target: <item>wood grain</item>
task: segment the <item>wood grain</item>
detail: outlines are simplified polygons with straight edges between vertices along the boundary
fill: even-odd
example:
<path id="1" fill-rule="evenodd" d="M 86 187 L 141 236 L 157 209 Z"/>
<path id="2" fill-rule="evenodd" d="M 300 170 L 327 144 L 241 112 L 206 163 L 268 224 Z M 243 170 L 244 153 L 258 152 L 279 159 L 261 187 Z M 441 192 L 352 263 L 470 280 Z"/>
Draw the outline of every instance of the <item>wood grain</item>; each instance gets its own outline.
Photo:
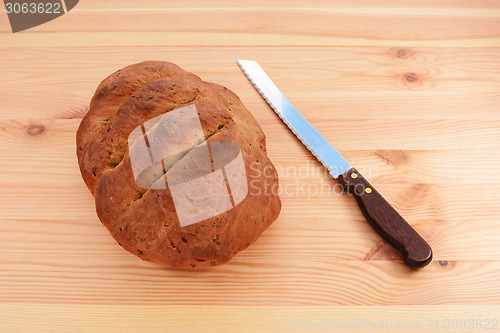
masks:
<path id="1" fill-rule="evenodd" d="M 499 318 L 500 292 L 500 218 L 500 7 L 497 0 L 417 1 L 328 1 L 200 1 L 181 2 L 116 0 L 109 1 L 85 0 L 65 16 L 24 32 L 12 34 L 4 11 L 0 13 L 0 229 L 0 331 L 119 331 L 220 332 L 290 331 L 292 318 L 304 322 L 326 319 L 404 322 L 439 320 L 440 326 L 432 332 L 445 331 L 443 319 Z M 281 216 L 256 242 L 224 266 L 192 270 L 172 270 L 142 261 L 120 248 L 97 219 L 94 203 L 79 174 L 75 153 L 75 132 L 98 83 L 116 69 L 146 59 L 171 61 L 209 81 L 220 83 L 234 91 L 255 116 L 267 136 L 268 153 L 279 171 L 283 206 Z M 432 246 L 435 260 L 417 273 L 402 265 L 400 255 L 379 238 L 364 219 L 353 197 L 340 192 L 339 186 L 280 121 L 240 71 L 234 60 L 242 58 L 257 60 L 305 117 L 352 163 Z M 426 331 L 426 327 L 411 327 L 405 331 Z M 371 328 L 361 327 L 355 331 L 372 332 Z"/>
<path id="2" fill-rule="evenodd" d="M 431 304 L 435 305 L 456 304 L 480 305 L 485 304 L 499 304 L 490 294 L 499 292 L 500 286 L 497 275 L 500 265 L 497 261 L 446 261 L 434 262 L 425 269 L 415 271 L 395 261 L 378 261 L 286 260 L 274 260 L 271 253 L 252 261 L 240 257 L 233 259 L 231 264 L 214 268 L 201 268 L 194 272 L 190 270 L 167 270 L 161 266 L 138 261 L 132 254 L 123 254 L 106 261 L 97 260 L 93 255 L 78 260 L 62 254 L 40 258 L 24 258 L 2 259 L 4 268 L 2 272 L 3 288 L 0 301 L 7 302 L 15 300 L 23 302 L 48 303 L 93 304 L 97 303 L 114 304 L 256 305 L 414 305 Z M 94 246 L 104 247 L 97 242 Z"/>
<path id="3" fill-rule="evenodd" d="M 354 119 L 359 118 L 405 120 L 411 112 L 411 119 L 500 120 L 498 93 L 500 62 L 500 49 L 433 49 L 400 47 L 382 48 L 294 48 L 292 53 L 287 47 L 254 48 L 246 47 L 158 47 L 136 48 L 132 47 L 76 48 L 42 48 L 0 49 L 0 55 L 4 61 L 0 63 L 0 69 L 5 79 L 0 84 L 3 93 L 17 97 L 3 101 L 0 119 L 17 118 L 81 118 L 88 108 L 88 102 L 99 82 L 112 72 L 126 65 L 147 59 L 168 60 L 176 63 L 185 69 L 196 73 L 204 79 L 222 84 L 235 91 L 252 112 L 260 119 L 275 119 L 265 103 L 241 72 L 235 62 L 239 57 L 259 60 L 265 68 L 292 102 L 311 120 Z M 377 99 L 377 111 L 372 110 L 372 102 Z M 58 90 L 58 99 L 53 98 L 54 89 Z"/>
<path id="4" fill-rule="evenodd" d="M 432 327 L 432 331 L 445 331 L 446 320 L 468 321 L 472 318 L 494 318 L 500 310 L 499 306 L 448 306 L 446 310 L 439 306 L 385 306 L 381 307 L 373 306 L 235 306 L 137 305 L 133 307 L 114 304 L 110 305 L 97 304 L 68 306 L 59 304 L 47 304 L 42 308 L 32 303 L 18 303 L 5 306 L 0 305 L 0 320 L 5 319 L 4 332 L 28 331 L 47 332 L 57 331 L 80 330 L 85 326 L 89 331 L 96 330 L 103 332 L 120 330 L 126 332 L 156 332 L 166 327 L 169 331 L 180 332 L 235 332 L 260 332 L 264 331 L 277 332 L 289 332 L 310 325 L 326 324 L 326 328 L 333 327 L 332 330 L 354 330 L 358 332 L 373 332 L 374 325 L 386 325 L 391 322 L 394 331 L 400 326 L 407 332 L 421 332 Z M 59 314 L 54 322 L 53 313 Z"/>
<path id="5" fill-rule="evenodd" d="M 0 44 L 19 47 L 26 46 L 121 46 L 132 45 L 141 46 L 174 45 L 238 45 L 339 46 L 386 46 L 403 43 L 409 46 L 498 46 L 500 39 L 500 10 L 487 1 L 474 7 L 457 8 L 444 1 L 426 8 L 416 1 L 408 1 L 404 6 L 375 6 L 362 2 L 349 2 L 349 6 L 332 4 L 324 1 L 301 2 L 275 1 L 256 4 L 247 0 L 235 6 L 222 1 L 208 5 L 204 2 L 198 2 L 186 7 L 171 6 L 171 2 L 142 3 L 140 8 L 135 4 L 114 0 L 103 5 L 95 0 L 80 5 L 66 15 L 12 38 L 5 16 L 0 24 Z M 435 28 L 439 21 L 439 29 Z"/>

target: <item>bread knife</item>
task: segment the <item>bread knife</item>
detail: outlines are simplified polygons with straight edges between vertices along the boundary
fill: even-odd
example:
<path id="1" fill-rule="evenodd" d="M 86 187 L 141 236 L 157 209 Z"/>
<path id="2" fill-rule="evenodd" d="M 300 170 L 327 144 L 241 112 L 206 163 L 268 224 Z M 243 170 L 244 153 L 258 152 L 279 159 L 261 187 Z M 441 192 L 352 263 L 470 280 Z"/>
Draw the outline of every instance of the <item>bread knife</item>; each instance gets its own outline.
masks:
<path id="1" fill-rule="evenodd" d="M 297 137 L 328 170 L 331 176 L 337 179 L 342 186 L 343 190 L 354 196 L 365 218 L 378 234 L 386 241 L 402 253 L 406 265 L 413 268 L 425 267 L 432 259 L 432 250 L 430 246 L 355 168 L 350 165 L 300 113 L 286 98 L 257 62 L 249 60 L 237 60 L 238 64 L 254 86 L 281 119 Z"/>

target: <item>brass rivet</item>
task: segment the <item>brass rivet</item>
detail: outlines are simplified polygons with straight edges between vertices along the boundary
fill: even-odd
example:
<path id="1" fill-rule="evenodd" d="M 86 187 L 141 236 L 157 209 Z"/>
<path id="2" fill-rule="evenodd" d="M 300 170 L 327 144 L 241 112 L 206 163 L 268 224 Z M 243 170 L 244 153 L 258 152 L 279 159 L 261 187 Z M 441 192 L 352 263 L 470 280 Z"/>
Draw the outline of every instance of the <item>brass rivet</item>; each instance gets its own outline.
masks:
<path id="1" fill-rule="evenodd" d="M 372 192 L 372 189 L 368 187 L 368 188 L 365 189 L 365 192 L 369 194 Z"/>
<path id="2" fill-rule="evenodd" d="M 355 179 L 356 178 L 358 177 L 357 173 L 353 173 L 352 172 L 351 177 Z"/>

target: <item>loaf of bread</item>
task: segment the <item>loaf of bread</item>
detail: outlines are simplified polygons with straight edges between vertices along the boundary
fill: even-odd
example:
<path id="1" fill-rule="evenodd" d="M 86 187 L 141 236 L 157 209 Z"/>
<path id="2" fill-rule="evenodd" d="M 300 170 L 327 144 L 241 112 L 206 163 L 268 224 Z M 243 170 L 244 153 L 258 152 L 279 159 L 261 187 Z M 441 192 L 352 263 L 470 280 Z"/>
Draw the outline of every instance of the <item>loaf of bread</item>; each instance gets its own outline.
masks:
<path id="1" fill-rule="evenodd" d="M 227 262 L 237 253 L 252 244 L 279 215 L 281 204 L 278 194 L 278 175 L 266 152 L 265 136 L 256 121 L 237 96 L 225 87 L 205 81 L 169 62 L 148 61 L 125 67 L 106 78 L 98 87 L 91 101 L 89 110 L 80 125 L 76 136 L 78 162 L 83 179 L 94 197 L 98 217 L 114 238 L 123 248 L 145 260 L 165 264 L 172 267 L 188 267 L 217 265 Z"/>

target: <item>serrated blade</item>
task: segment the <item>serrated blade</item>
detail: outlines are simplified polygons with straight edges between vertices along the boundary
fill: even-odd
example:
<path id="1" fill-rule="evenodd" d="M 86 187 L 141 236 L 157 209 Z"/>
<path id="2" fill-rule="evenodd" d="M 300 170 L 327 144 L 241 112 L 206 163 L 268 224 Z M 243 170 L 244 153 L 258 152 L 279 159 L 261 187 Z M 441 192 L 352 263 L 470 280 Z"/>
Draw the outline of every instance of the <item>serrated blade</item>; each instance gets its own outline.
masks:
<path id="1" fill-rule="evenodd" d="M 331 175 L 335 178 L 349 170 L 351 166 L 328 142 L 299 112 L 288 100 L 281 92 L 257 62 L 249 60 L 237 60 L 237 62 L 247 77 L 276 113 L 297 137 L 312 153 L 329 171 Z"/>

